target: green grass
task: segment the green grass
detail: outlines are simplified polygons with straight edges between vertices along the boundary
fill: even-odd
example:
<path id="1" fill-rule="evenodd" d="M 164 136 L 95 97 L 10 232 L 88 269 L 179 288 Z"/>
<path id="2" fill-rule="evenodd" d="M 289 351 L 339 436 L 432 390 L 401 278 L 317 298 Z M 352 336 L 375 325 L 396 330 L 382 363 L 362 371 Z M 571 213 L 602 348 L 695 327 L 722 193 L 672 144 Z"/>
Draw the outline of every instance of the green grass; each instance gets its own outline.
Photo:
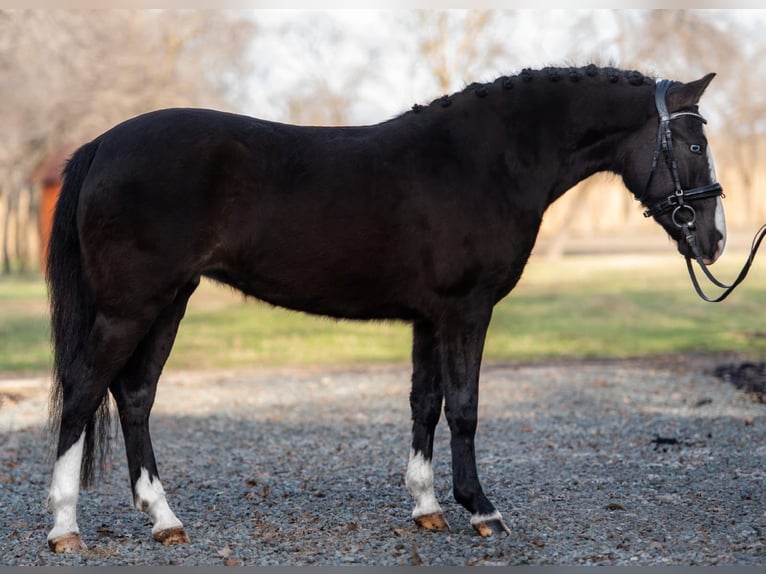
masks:
<path id="1" fill-rule="evenodd" d="M 407 359 L 408 330 L 404 325 L 387 322 L 370 323 L 332 320 L 274 308 L 259 302 L 243 298 L 209 283 L 203 283 L 193 298 L 179 334 L 168 367 L 197 368 L 226 367 L 250 367 L 260 365 L 317 364 L 375 362 L 388 362 Z M 204 304 L 202 308 L 195 304 L 198 297 L 216 301 L 218 305 L 211 309 Z"/>
<path id="2" fill-rule="evenodd" d="M 693 291 L 682 259 L 669 255 L 655 258 L 570 258 L 556 264 L 537 263 L 530 265 L 524 278 L 513 294 L 496 307 L 487 344 L 486 356 L 491 358 L 592 357 L 618 357 L 660 355 L 687 352 L 738 352 L 754 357 L 763 356 L 766 349 L 762 310 L 766 307 L 765 271 L 756 269 L 729 299 L 719 304 L 704 303 Z M 726 280 L 733 278 L 738 270 L 733 267 L 744 259 L 744 253 L 740 258 L 732 255 L 714 269 Z"/>
<path id="3" fill-rule="evenodd" d="M 757 261 L 747 280 L 722 304 L 703 303 L 692 290 L 681 257 L 671 254 L 655 257 L 568 257 L 552 263 L 533 257 L 515 291 L 496 306 L 484 355 L 489 360 L 522 360 L 573 357 L 630 357 L 692 352 L 735 352 L 756 359 L 766 356 L 766 340 L 763 310 L 766 306 L 766 268 Z M 402 323 L 336 321 L 278 309 L 245 298 L 230 290 L 204 281 L 193 297 L 167 368 L 180 369 L 247 368 L 261 366 L 408 362 L 410 352 L 410 329 Z M 49 371 L 50 354 L 45 285 L 40 279 L 0 280 L 0 374 L 43 372 Z M 713 268 L 726 281 L 734 277 L 745 253 L 731 252 Z"/>
<path id="4" fill-rule="evenodd" d="M 0 373 L 33 372 L 47 370 L 50 363 L 49 327 L 46 302 L 46 290 L 44 282 L 38 279 L 26 278 L 13 278 L 0 281 Z"/>

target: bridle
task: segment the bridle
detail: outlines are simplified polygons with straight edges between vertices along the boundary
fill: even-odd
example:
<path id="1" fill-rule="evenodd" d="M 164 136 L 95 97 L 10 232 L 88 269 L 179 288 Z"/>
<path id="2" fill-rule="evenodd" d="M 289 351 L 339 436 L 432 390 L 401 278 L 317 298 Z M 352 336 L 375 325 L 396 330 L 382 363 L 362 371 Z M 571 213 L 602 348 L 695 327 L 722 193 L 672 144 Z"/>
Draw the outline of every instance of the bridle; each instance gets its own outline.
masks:
<path id="1" fill-rule="evenodd" d="M 673 223 L 680 228 L 687 224 L 693 230 L 696 212 L 689 202 L 723 195 L 723 189 L 718 182 L 689 190 L 684 190 L 680 180 L 677 163 L 674 156 L 672 141 L 671 121 L 680 117 L 689 116 L 700 120 L 704 124 L 708 123 L 704 117 L 698 113 L 690 110 L 683 110 L 670 114 L 667 109 L 666 94 L 672 82 L 668 80 L 660 80 L 657 84 L 655 94 L 655 103 L 659 118 L 659 126 L 655 150 L 653 155 L 650 175 L 641 198 L 643 201 L 656 172 L 659 156 L 663 155 L 672 177 L 675 193 L 652 205 L 644 213 L 644 217 L 652 217 L 671 212 Z M 689 222 L 680 221 L 678 215 L 685 212 Z"/>
<path id="2" fill-rule="evenodd" d="M 644 213 L 644 217 L 654 217 L 671 212 L 672 221 L 681 231 L 702 271 L 713 284 L 725 290 L 721 295 L 715 298 L 710 298 L 702 291 L 693 269 L 690 256 L 686 256 L 687 267 L 693 286 L 700 297 L 707 302 L 719 302 L 725 299 L 745 278 L 753 261 L 756 252 L 766 233 L 766 225 L 762 226 L 754 238 L 749 257 L 735 281 L 728 285 L 717 280 L 708 269 L 698 247 L 695 230 L 696 212 L 691 203 L 699 200 L 716 197 L 723 197 L 723 189 L 718 182 L 688 190 L 683 189 L 678 171 L 678 166 L 674 156 L 672 141 L 671 121 L 680 117 L 689 116 L 698 119 L 706 124 L 705 118 L 695 111 L 685 110 L 669 113 L 666 101 L 666 95 L 672 83 L 670 80 L 661 80 L 656 83 L 655 103 L 659 118 L 659 125 L 656 145 L 652 160 L 651 171 L 644 190 L 639 200 L 643 203 L 656 171 L 660 155 L 662 155 L 670 171 L 674 187 L 674 193 L 662 200 L 648 206 Z"/>

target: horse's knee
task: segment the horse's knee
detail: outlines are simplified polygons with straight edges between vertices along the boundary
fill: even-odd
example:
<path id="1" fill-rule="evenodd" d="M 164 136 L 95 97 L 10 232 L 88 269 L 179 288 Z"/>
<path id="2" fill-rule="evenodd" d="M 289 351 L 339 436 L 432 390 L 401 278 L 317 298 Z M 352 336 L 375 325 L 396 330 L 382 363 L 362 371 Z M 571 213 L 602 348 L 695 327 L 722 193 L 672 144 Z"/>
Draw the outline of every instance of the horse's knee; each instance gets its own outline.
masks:
<path id="1" fill-rule="evenodd" d="M 470 439 L 472 440 L 475 435 L 478 424 L 478 417 L 477 413 L 466 409 L 460 409 L 457 413 L 453 410 L 447 409 L 446 416 L 453 440 Z"/>
<path id="2" fill-rule="evenodd" d="M 418 395 L 412 392 L 410 402 L 413 420 L 433 429 L 437 425 L 441 415 L 442 403 L 442 398 L 440 394 L 431 393 Z"/>

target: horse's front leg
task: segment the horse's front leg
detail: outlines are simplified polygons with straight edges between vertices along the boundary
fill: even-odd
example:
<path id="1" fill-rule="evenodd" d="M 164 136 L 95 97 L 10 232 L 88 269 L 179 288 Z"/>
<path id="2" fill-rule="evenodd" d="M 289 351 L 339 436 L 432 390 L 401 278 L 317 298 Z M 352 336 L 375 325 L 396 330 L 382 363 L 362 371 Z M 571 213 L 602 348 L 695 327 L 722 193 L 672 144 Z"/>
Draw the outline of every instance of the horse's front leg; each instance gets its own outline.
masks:
<path id="1" fill-rule="evenodd" d="M 478 477 L 476 462 L 474 441 L 478 417 L 479 375 L 485 337 L 491 315 L 491 307 L 484 309 L 475 309 L 462 314 L 451 314 L 438 328 L 441 369 L 445 399 L 445 412 L 451 433 L 453 488 L 455 500 L 471 513 L 471 524 L 484 537 L 496 534 L 511 534 L 502 517 L 485 495 Z"/>
<path id="2" fill-rule="evenodd" d="M 412 443 L 406 477 L 406 485 L 415 502 L 412 518 L 420 526 L 430 530 L 443 530 L 449 527 L 434 493 L 434 478 L 432 462 L 435 429 L 440 418 L 443 401 L 438 345 L 433 324 L 427 321 L 417 321 L 413 327 L 413 347 L 412 356 L 413 364 L 412 387 L 410 397 L 412 416 Z"/>

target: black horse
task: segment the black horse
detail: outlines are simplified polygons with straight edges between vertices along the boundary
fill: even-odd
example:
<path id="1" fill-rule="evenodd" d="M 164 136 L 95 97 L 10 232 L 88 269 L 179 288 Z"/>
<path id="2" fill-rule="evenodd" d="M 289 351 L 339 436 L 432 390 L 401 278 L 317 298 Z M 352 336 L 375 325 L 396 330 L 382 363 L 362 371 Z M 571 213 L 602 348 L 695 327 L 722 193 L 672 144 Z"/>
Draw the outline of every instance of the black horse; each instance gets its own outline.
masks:
<path id="1" fill-rule="evenodd" d="M 189 541 L 182 525 L 168 505 L 158 475 L 148 424 L 158 380 L 189 300 L 203 275 L 271 304 L 336 318 L 404 320 L 413 324 L 412 439 L 406 484 L 415 501 L 413 520 L 427 529 L 444 529 L 447 525 L 433 490 L 432 454 L 434 431 L 443 408 L 450 428 L 454 498 L 471 513 L 471 523 L 484 537 L 509 530 L 480 485 L 475 459 L 479 373 L 485 335 L 494 305 L 514 288 L 532 251 L 545 209 L 576 183 L 598 171 L 615 172 L 688 256 L 690 230 L 705 261 L 714 262 L 724 246 L 723 213 L 697 103 L 714 74 L 690 83 L 656 81 L 640 73 L 592 66 L 577 68 L 545 68 L 474 85 L 376 125 L 353 127 L 301 127 L 209 110 L 175 109 L 152 112 L 126 121 L 81 147 L 66 164 L 64 187 L 56 209 L 47 272 L 50 291 L 55 362 L 51 422 L 60 426 L 49 500 L 55 523 L 47 539 L 54 552 L 83 549 L 75 514 L 79 487 L 91 481 L 95 462 L 108 442 L 108 393 L 114 397 L 123 433 L 135 506 L 151 515 L 154 538 L 166 544 Z"/>

